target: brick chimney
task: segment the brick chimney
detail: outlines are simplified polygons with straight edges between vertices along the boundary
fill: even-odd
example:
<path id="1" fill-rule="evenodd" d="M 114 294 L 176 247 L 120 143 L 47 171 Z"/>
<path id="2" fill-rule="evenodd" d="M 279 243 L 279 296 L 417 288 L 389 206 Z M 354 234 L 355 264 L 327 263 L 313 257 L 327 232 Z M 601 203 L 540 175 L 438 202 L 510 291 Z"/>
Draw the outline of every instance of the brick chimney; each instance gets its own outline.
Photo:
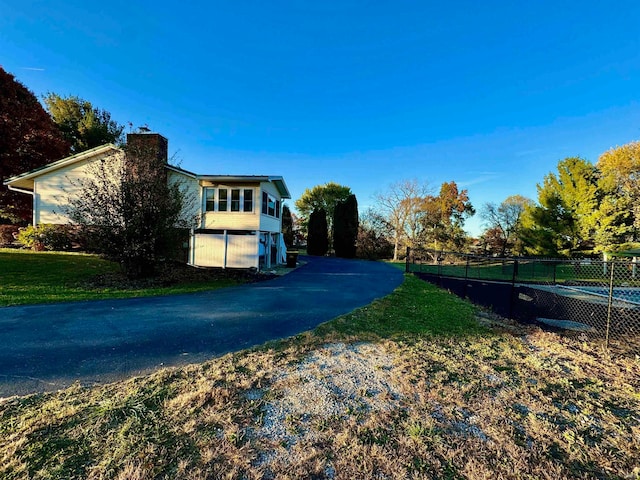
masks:
<path id="1" fill-rule="evenodd" d="M 150 132 L 148 128 L 142 127 L 138 133 L 131 133 L 127 134 L 127 151 L 135 156 L 150 155 L 165 163 L 168 163 L 168 139 L 157 133 Z"/>

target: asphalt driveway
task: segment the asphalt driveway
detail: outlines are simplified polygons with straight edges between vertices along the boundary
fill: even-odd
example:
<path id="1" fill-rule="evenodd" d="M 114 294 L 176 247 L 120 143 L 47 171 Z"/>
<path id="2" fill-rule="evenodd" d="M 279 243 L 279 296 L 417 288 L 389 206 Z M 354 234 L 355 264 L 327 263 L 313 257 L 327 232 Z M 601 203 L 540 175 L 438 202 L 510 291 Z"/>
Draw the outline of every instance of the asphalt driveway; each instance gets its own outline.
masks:
<path id="1" fill-rule="evenodd" d="M 297 334 L 388 294 L 402 282 L 402 271 L 384 263 L 328 258 L 306 257 L 307 264 L 284 276 L 268 281 L 196 294 L 0 308 L 0 397 L 61 389 L 77 381 L 84 384 L 104 383 L 153 371 L 163 367 L 199 362 L 229 352 L 261 344 L 267 341 Z"/>

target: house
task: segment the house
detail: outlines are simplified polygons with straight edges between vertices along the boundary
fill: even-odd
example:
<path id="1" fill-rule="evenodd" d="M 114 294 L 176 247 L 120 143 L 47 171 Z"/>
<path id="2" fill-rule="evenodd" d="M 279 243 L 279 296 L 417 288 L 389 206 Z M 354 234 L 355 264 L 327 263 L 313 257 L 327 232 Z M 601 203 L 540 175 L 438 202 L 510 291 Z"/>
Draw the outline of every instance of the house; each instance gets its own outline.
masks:
<path id="1" fill-rule="evenodd" d="M 199 175 L 168 164 L 168 140 L 158 133 L 142 132 L 127 134 L 127 143 L 152 148 L 166 164 L 168 182 L 176 182 L 195 200 L 184 215 L 197 216 L 199 225 L 190 232 L 188 263 L 195 266 L 231 268 L 268 268 L 284 262 L 286 258 L 286 248 L 282 236 L 282 208 L 283 200 L 292 198 L 282 176 L 238 175 Z M 31 171 L 9 178 L 4 183 L 9 189 L 31 195 L 33 199 L 33 224 L 68 224 L 72 222 L 64 212 L 71 196 L 80 194 L 79 180 L 87 177 L 100 162 L 113 162 L 123 158 L 124 151 L 111 143 L 60 160 Z"/>

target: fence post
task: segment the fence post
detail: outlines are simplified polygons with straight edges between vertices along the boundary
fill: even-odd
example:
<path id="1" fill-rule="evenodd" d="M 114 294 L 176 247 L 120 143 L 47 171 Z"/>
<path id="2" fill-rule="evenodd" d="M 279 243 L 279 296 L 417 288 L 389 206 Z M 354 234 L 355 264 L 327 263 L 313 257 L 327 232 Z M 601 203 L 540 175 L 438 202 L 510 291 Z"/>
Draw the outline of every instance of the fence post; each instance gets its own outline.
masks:
<path id="1" fill-rule="evenodd" d="M 463 291 L 464 297 L 462 298 L 468 298 L 467 294 L 468 284 L 468 279 L 469 261 L 469 257 L 467 254 L 466 258 L 465 271 L 465 279 Z"/>
<path id="2" fill-rule="evenodd" d="M 411 248 L 408 246 L 407 245 L 406 252 L 405 267 L 405 271 L 406 273 L 410 273 L 410 256 Z"/>
<path id="3" fill-rule="evenodd" d="M 609 287 L 608 298 L 607 321 L 606 329 L 605 346 L 608 350 L 609 344 L 610 328 L 611 320 L 611 316 L 613 293 L 613 288 L 615 265 L 615 259 L 612 259 L 610 266 L 610 272 Z"/>
<path id="4" fill-rule="evenodd" d="M 515 294 L 516 290 L 515 285 L 518 273 L 518 260 L 514 260 L 512 278 L 511 292 L 510 296 L 509 309 L 509 317 L 512 318 L 514 317 L 514 312 Z"/>

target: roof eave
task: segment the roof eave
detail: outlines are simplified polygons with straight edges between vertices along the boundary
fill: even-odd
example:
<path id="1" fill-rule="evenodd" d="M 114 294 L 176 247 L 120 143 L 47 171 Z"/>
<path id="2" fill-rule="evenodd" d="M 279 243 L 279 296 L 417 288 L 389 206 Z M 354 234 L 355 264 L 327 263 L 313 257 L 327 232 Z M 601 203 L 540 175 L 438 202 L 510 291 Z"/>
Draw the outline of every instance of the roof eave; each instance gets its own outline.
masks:
<path id="1" fill-rule="evenodd" d="M 197 179 L 200 180 L 219 183 L 230 182 L 236 183 L 251 182 L 269 182 L 275 185 L 282 199 L 291 199 L 291 194 L 282 176 L 272 176 L 250 175 L 197 175 Z"/>
<path id="2" fill-rule="evenodd" d="M 29 171 L 6 179 L 3 184 L 8 186 L 13 185 L 22 188 L 23 182 L 25 180 L 33 179 L 35 177 L 63 167 L 102 153 L 105 153 L 110 150 L 118 151 L 122 151 L 121 149 L 112 144 L 108 144 L 90 149 L 45 165 Z M 31 185 L 33 185 L 33 181 L 31 181 Z"/>

